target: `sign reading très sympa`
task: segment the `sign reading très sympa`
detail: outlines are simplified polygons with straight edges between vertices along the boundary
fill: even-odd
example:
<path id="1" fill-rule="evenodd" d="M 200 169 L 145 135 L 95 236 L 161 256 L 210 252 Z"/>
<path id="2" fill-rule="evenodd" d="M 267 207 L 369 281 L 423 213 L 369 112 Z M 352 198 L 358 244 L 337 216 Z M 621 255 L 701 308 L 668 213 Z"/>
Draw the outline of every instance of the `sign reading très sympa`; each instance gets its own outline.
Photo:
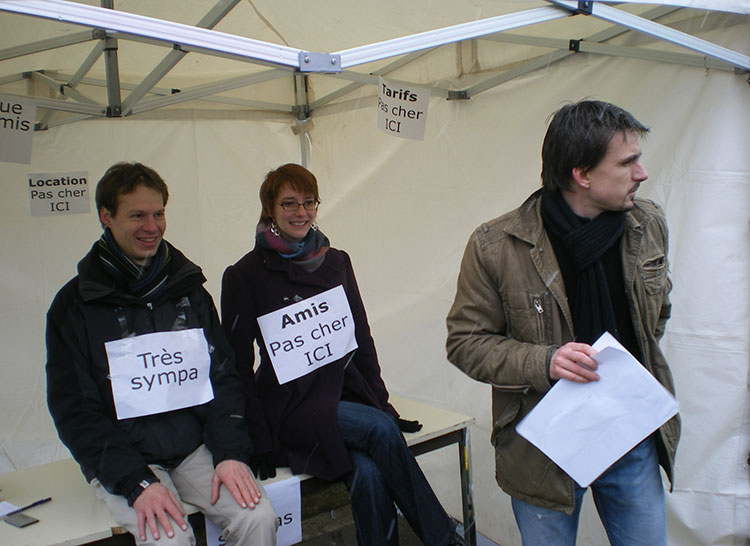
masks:
<path id="1" fill-rule="evenodd" d="M 185 330 L 156 332 L 105 342 L 105 346 L 109 367 L 109 374 L 116 413 L 119 420 L 156 414 L 203 404 L 213 400 L 213 389 L 210 380 L 210 361 L 209 346 L 201 327 Z"/>
<path id="2" fill-rule="evenodd" d="M 91 209 L 90 205 L 91 193 L 88 184 L 88 174 L 84 171 L 77 172 L 39 173 L 27 174 L 27 184 L 29 192 L 31 216 L 53 216 L 80 213 L 88 213 Z"/>

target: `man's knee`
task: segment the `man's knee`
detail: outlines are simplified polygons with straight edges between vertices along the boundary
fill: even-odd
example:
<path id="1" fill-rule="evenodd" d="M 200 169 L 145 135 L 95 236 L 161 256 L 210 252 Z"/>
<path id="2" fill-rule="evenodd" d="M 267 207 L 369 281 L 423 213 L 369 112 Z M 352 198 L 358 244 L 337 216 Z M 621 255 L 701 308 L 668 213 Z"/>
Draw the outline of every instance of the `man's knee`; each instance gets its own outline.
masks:
<path id="1" fill-rule="evenodd" d="M 228 545 L 240 545 L 251 544 L 266 545 L 275 544 L 275 539 L 278 522 L 274 509 L 268 498 L 265 494 L 254 508 L 241 510 L 233 517 L 229 527 L 225 530 L 224 537 Z"/>

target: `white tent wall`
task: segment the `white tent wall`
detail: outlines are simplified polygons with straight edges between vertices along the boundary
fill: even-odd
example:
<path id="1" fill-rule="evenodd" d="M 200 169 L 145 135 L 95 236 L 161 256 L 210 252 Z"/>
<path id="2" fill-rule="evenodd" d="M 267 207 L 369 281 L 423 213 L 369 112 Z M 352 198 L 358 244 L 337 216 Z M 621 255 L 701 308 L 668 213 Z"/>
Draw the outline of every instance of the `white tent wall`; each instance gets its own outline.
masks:
<path id="1" fill-rule="evenodd" d="M 748 371 L 748 239 L 750 104 L 745 78 L 632 60 L 572 59 L 462 104 L 433 100 L 425 142 L 396 142 L 374 131 L 374 112 L 363 109 L 317 116 L 312 166 L 323 180 L 345 177 L 363 182 L 343 189 L 352 195 L 335 195 L 323 219 L 325 230 L 339 234 L 335 241 L 352 253 L 388 383 L 402 393 L 477 416 L 472 439 L 479 529 L 503 545 L 520 543 L 507 500 L 494 484 L 494 456 L 488 441 L 490 432 L 489 389 L 457 374 L 444 360 L 444 318 L 453 298 L 457 268 L 469 232 L 480 223 L 514 207 L 539 184 L 539 153 L 547 115 L 565 101 L 593 97 L 620 103 L 654 128 L 642 146 L 650 177 L 639 193 L 664 205 L 671 227 L 674 314 L 664 344 L 675 374 L 685 425 L 678 457 L 675 492 L 668 496 L 670 544 L 744 544 L 748 537 L 748 401 L 746 380 Z M 423 463 L 451 513 L 460 513 L 455 480 L 448 479 L 452 454 Z M 578 543 L 596 545 L 607 541 L 589 500 Z M 746 38 L 747 28 L 735 28 L 738 41 Z"/>
<path id="2" fill-rule="evenodd" d="M 515 207 L 539 185 L 540 151 L 547 116 L 564 102 L 589 97 L 620 104 L 653 129 L 643 144 L 644 162 L 651 176 L 638 193 L 664 205 L 670 226 L 673 315 L 663 343 L 674 372 L 683 421 L 683 434 L 677 458 L 675 491 L 667 496 L 670 545 L 744 545 L 749 538 L 750 518 L 748 375 L 750 319 L 750 236 L 750 97 L 745 75 L 581 54 L 466 101 L 432 99 L 424 142 L 396 139 L 377 131 L 374 88 L 366 88 L 351 101 L 314 111 L 310 168 L 319 178 L 323 202 L 318 219 L 333 245 L 351 254 L 390 391 L 477 417 L 471 438 L 478 530 L 503 546 L 521 544 L 507 497 L 494 482 L 494 454 L 490 443 L 490 387 L 469 380 L 445 360 L 445 316 L 452 302 L 461 255 L 471 229 Z M 170 187 L 167 238 L 203 267 L 209 289 L 218 303 L 222 270 L 250 249 L 259 210 L 257 190 L 265 172 L 286 161 L 299 161 L 299 140 L 290 132 L 291 118 L 280 115 L 167 111 L 130 119 L 84 121 L 35 133 L 31 165 L 0 164 L 4 199 L 0 200 L 0 238 L 2 242 L 0 336 L 5 355 L 0 372 L 0 473 L 70 456 L 59 443 L 45 405 L 44 315 L 56 290 L 75 273 L 75 264 L 101 233 L 92 201 L 92 213 L 59 217 L 29 216 L 27 173 L 87 170 L 91 189 L 106 167 L 118 160 L 141 160 L 162 174 Z M 433 486 L 451 514 L 461 516 L 454 449 L 419 458 Z M 748 54 L 748 26 L 745 21 L 700 35 Z M 578 544 L 595 546 L 607 543 L 590 499 L 584 509 Z"/>
<path id="3" fill-rule="evenodd" d="M 90 190 L 109 165 L 119 160 L 138 160 L 163 173 L 170 186 L 168 238 L 204 267 L 212 294 L 218 297 L 220 276 L 230 256 L 237 256 L 249 243 L 256 218 L 257 180 L 267 165 L 297 158 L 299 146 L 289 130 L 289 120 L 233 113 L 231 118 L 203 120 L 189 114 L 171 113 L 170 119 L 98 121 L 67 125 L 49 131 L 35 133 L 32 165 L 0 164 L 6 192 L 2 201 L 2 310 L 4 357 L 0 398 L 0 472 L 45 462 L 70 455 L 58 446 L 46 407 L 44 368 L 44 316 L 54 294 L 75 272 L 75 265 L 101 232 L 92 196 L 91 213 L 59 217 L 30 217 L 26 174 L 36 172 L 58 172 L 72 169 L 88 171 Z M 238 248 L 218 243 L 216 236 L 219 231 L 243 229 L 246 236 Z M 219 257 L 214 252 L 224 250 Z"/>

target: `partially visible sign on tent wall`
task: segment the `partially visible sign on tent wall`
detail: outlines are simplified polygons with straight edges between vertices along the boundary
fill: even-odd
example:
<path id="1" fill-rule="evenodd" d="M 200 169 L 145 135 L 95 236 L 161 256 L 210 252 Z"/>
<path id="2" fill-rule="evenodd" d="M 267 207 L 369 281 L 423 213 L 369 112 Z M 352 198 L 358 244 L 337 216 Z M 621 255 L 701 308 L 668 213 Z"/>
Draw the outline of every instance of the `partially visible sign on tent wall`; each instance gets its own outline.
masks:
<path id="1" fill-rule="evenodd" d="M 29 193 L 31 216 L 39 216 L 64 215 L 90 212 L 90 192 L 88 184 L 88 175 L 86 171 L 76 172 L 38 173 L 27 174 L 27 183 Z"/>
<path id="2" fill-rule="evenodd" d="M 31 156 L 33 131 L 36 113 L 36 104 L 31 100 L 0 94 L 0 161 L 30 164 Z"/>
<path id="3" fill-rule="evenodd" d="M 430 94 L 428 89 L 416 87 L 407 87 L 399 83 L 380 78 L 379 83 L 378 112 L 378 127 L 384 132 L 393 136 L 418 140 L 423 140 Z"/>

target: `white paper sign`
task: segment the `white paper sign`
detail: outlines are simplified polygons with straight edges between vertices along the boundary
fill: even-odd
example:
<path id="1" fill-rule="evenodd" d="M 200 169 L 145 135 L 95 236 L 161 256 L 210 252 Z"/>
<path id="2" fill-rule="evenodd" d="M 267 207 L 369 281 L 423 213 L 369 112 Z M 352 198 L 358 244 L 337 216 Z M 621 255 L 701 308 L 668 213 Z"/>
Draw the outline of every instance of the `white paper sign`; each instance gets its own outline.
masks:
<path id="1" fill-rule="evenodd" d="M 381 77 L 379 81 L 378 112 L 378 127 L 384 132 L 393 136 L 418 140 L 423 140 L 426 124 L 430 93 L 429 89 L 418 87 L 406 87 L 402 84 L 389 81 Z"/>
<path id="2" fill-rule="evenodd" d="M 319 294 L 257 318 L 263 337 L 265 346 L 280 384 L 299 378 L 343 357 L 358 347 L 355 337 L 355 326 L 347 297 L 344 288 L 340 285 Z"/>
<path id="3" fill-rule="evenodd" d="M 0 161 L 30 164 L 32 148 L 33 135 L 36 113 L 36 105 L 34 101 L 25 98 L 0 94 Z"/>
<path id="4" fill-rule="evenodd" d="M 152 333 L 104 343 L 109 365 L 112 390 L 118 420 L 160 413 L 202 404 L 213 400 L 213 392 L 209 374 L 210 362 L 208 343 L 201 328 Z"/>
<path id="5" fill-rule="evenodd" d="M 14 511 L 18 509 L 19 507 L 8 502 L 3 501 L 1 502 L 0 503 L 0 517 L 2 517 L 9 513 Z"/>
<path id="6" fill-rule="evenodd" d="M 90 212 L 90 198 L 91 192 L 88 186 L 88 174 L 84 171 L 76 172 L 34 173 L 28 174 L 27 181 L 29 194 L 31 215 L 36 216 L 64 215 Z"/>
<path id="7" fill-rule="evenodd" d="M 301 514 L 301 505 L 300 482 L 298 477 L 294 476 L 287 479 L 263 485 L 267 495 L 273 506 L 278 519 L 277 540 L 277 546 L 290 546 L 302 541 Z M 221 535 L 221 529 L 209 519 L 205 517 L 206 531 L 206 546 L 223 546 L 227 543 Z"/>
<path id="8" fill-rule="evenodd" d="M 587 487 L 615 462 L 677 413 L 678 405 L 673 396 L 609 333 L 605 333 L 591 346 L 598 352 L 593 358 L 598 364 L 599 381 L 580 383 L 560 379 L 537 405 L 517 426 L 517 432 L 547 455 L 582 487 Z"/>

